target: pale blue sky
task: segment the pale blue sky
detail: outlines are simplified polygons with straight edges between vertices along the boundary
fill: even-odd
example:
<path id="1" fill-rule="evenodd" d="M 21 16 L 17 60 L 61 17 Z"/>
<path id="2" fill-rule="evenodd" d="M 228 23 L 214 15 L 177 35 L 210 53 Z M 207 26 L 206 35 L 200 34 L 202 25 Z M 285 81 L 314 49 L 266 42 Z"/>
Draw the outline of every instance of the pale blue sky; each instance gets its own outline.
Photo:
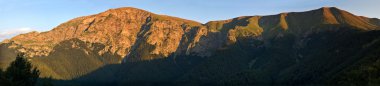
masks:
<path id="1" fill-rule="evenodd" d="M 27 32 L 32 30 L 41 31 L 47 31 L 64 22 L 76 17 L 99 13 L 111 8 L 128 7 L 133 7 L 143 9 L 155 13 L 168 15 L 198 21 L 204 23 L 211 20 L 222 20 L 240 16 L 255 15 L 267 15 L 276 14 L 282 12 L 305 11 L 315 9 L 326 6 L 332 7 L 333 6 L 353 13 L 358 15 L 380 18 L 380 4 L 379 6 L 380 0 L 0 0 L 0 41 L 5 38 L 9 38 L 21 32 Z"/>

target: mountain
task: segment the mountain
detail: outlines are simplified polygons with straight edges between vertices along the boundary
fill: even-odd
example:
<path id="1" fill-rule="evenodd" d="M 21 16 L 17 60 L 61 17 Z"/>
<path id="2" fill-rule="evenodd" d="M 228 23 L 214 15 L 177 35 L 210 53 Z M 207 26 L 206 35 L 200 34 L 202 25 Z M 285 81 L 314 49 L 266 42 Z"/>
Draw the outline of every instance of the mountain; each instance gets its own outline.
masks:
<path id="1" fill-rule="evenodd" d="M 75 80 L 83 82 L 112 83 L 116 85 L 150 83 L 160 83 L 171 84 L 175 83 L 198 84 L 233 84 L 237 85 L 246 84 L 343 84 L 354 79 L 347 79 L 353 70 L 359 76 L 367 70 L 357 70 L 361 68 L 373 67 L 365 65 L 377 64 L 379 47 L 380 33 L 380 19 L 370 18 L 355 15 L 343 10 L 333 7 L 325 7 L 310 11 L 281 13 L 276 15 L 260 16 L 244 16 L 226 20 L 211 21 L 204 24 L 194 21 L 163 15 L 156 14 L 136 8 L 127 7 L 108 10 L 98 14 L 76 18 L 62 24 L 47 32 L 33 32 L 19 35 L 9 40 L 3 41 L 0 45 L 0 65 L 5 68 L 9 62 L 13 60 L 17 53 L 25 53 L 30 61 L 42 71 L 42 78 L 51 76 L 55 79 L 66 80 Z"/>

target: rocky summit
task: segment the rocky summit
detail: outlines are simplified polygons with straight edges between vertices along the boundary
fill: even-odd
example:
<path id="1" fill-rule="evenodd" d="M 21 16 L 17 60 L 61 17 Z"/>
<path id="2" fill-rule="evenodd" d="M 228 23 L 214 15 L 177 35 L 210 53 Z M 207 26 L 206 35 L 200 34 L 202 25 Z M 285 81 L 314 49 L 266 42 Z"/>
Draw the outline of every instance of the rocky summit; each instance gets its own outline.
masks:
<path id="1" fill-rule="evenodd" d="M 147 74 L 140 71 L 150 71 L 157 67 L 156 71 L 183 71 L 178 74 L 159 80 L 163 80 L 179 82 L 187 82 L 189 81 L 211 83 L 235 82 L 232 80 L 240 80 L 241 77 L 232 77 L 237 74 L 244 75 L 244 77 L 254 76 L 256 81 L 251 83 L 290 83 L 302 84 L 301 80 L 311 80 L 304 83 L 319 83 L 326 78 L 327 74 L 345 74 L 341 71 L 349 70 L 352 65 L 361 56 L 349 58 L 352 55 L 362 55 L 363 50 L 378 44 L 377 34 L 372 34 L 380 29 L 380 20 L 375 18 L 369 18 L 361 16 L 357 16 L 346 11 L 333 7 L 325 7 L 314 10 L 302 12 L 289 12 L 265 16 L 243 16 L 227 20 L 211 21 L 204 24 L 198 22 L 165 15 L 160 15 L 139 9 L 130 7 L 111 9 L 101 13 L 87 16 L 80 17 L 73 19 L 61 24 L 50 31 L 44 32 L 32 32 L 16 36 L 11 39 L 3 41 L 0 45 L 0 66 L 6 67 L 8 63 L 15 59 L 16 53 L 25 53 L 28 59 L 42 71 L 42 77 L 47 77 L 51 76 L 56 79 L 69 80 L 75 79 L 86 80 L 90 80 L 91 75 L 98 75 L 106 69 L 107 73 L 111 73 L 107 78 L 115 81 L 122 80 L 139 81 L 149 78 L 158 78 L 153 75 L 145 77 L 136 75 L 142 75 Z M 189 65 L 179 65 L 184 70 L 168 67 L 178 64 L 171 61 L 165 61 L 168 59 L 178 59 Z M 293 74 L 313 67 L 318 69 L 310 69 L 311 72 L 304 72 L 304 75 Z M 359 37 L 366 37 L 362 33 L 377 35 L 367 40 Z M 351 46 L 362 46 L 354 49 L 360 49 L 355 52 L 345 48 Z M 314 62 L 329 65 L 329 67 L 314 66 Z M 317 77 L 314 75 L 308 75 L 319 71 L 324 73 L 319 75 L 324 77 Z M 123 67 L 107 69 L 109 65 L 118 65 Z M 121 75 L 126 75 L 127 79 L 120 77 L 111 77 L 117 74 Z M 342 55 L 346 55 L 346 60 L 336 60 Z M 209 75 L 205 76 L 201 74 L 215 74 L 215 76 Z M 341 44 L 329 44 L 333 41 Z M 156 80 L 147 79 L 154 83 Z M 220 81 L 215 79 L 229 79 Z M 254 74 L 262 74 L 262 76 L 257 76 Z M 332 67 L 333 64 L 340 67 Z M 118 70 L 117 72 L 113 71 L 109 72 L 111 70 Z M 164 70 L 166 66 L 169 70 Z M 222 69 L 218 71 L 218 66 Z M 345 44 L 349 42 L 354 44 Z M 137 76 L 130 76 L 134 74 Z"/>

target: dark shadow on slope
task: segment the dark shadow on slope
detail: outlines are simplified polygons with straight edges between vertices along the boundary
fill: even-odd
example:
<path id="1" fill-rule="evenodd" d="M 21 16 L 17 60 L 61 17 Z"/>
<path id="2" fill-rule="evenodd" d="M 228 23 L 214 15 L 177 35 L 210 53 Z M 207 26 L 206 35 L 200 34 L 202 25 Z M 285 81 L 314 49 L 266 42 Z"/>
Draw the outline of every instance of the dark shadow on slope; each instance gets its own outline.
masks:
<path id="1" fill-rule="evenodd" d="M 335 84 L 333 83 L 327 83 L 332 78 L 339 74 L 342 70 L 351 66 L 359 60 L 364 58 L 365 56 L 369 54 L 368 52 L 374 49 L 380 48 L 379 46 L 373 45 L 367 45 L 375 40 L 380 39 L 380 31 L 368 31 L 370 32 L 363 31 L 359 31 L 352 29 L 346 29 L 349 27 L 342 27 L 340 31 L 334 32 L 336 31 L 328 31 L 311 35 L 307 38 L 306 46 L 300 49 L 297 55 L 300 58 L 298 63 L 288 68 L 279 74 L 278 75 L 279 79 L 275 82 L 285 84 Z"/>
<path id="2" fill-rule="evenodd" d="M 193 82 L 196 80 L 187 80 L 183 77 L 186 77 L 193 72 L 199 72 L 198 67 L 205 66 L 203 65 L 210 63 L 213 67 L 212 63 L 217 62 L 221 62 L 215 65 L 222 64 L 223 70 L 212 70 L 218 67 L 209 68 L 210 72 L 218 73 L 217 71 L 223 72 L 228 70 L 237 71 L 233 69 L 243 69 L 247 68 L 246 63 L 251 60 L 252 53 L 256 46 L 253 46 L 254 43 L 248 43 L 250 42 L 254 42 L 253 39 L 240 39 L 246 41 L 239 41 L 234 45 L 229 46 L 226 50 L 219 50 L 221 55 L 217 55 L 211 58 L 207 57 L 189 56 L 170 56 L 166 58 L 144 61 L 129 62 L 121 64 L 107 65 L 91 73 L 71 81 L 63 81 L 59 84 L 68 85 L 74 84 L 87 85 L 97 85 L 101 86 L 116 85 L 155 85 L 180 85 L 184 84 L 191 85 L 216 85 L 216 82 L 207 81 L 199 83 L 200 82 Z M 241 58 L 234 58 L 234 55 L 238 55 L 236 54 L 240 54 Z M 223 56 L 227 54 L 226 58 L 219 59 L 219 56 Z M 231 57 L 233 59 L 227 59 Z M 233 53 L 229 55 L 229 53 Z M 64 84 L 69 83 L 71 84 Z"/>
<path id="3" fill-rule="evenodd" d="M 10 43 L 4 43 L 6 44 L 1 44 L 0 47 L 0 68 L 5 69 L 7 66 L 8 68 L 9 63 L 10 63 L 15 60 L 15 58 L 17 54 L 16 50 L 7 48 L 12 44 Z"/>
<path id="4" fill-rule="evenodd" d="M 121 59 L 120 56 L 107 52 L 101 55 L 97 53 L 102 50 L 105 46 L 101 44 L 95 43 L 90 43 L 84 42 L 78 39 L 72 39 L 70 40 L 64 41 L 59 43 L 58 45 L 54 47 L 52 52 L 47 56 L 39 57 L 35 57 L 31 60 L 34 65 L 38 67 L 41 71 L 43 71 L 41 74 L 42 77 L 49 77 L 49 76 L 60 79 L 71 79 L 79 77 L 87 74 L 105 65 L 110 64 L 114 64 L 118 63 Z"/>
<path id="5" fill-rule="evenodd" d="M 82 86 L 83 85 L 98 85 L 102 86 L 111 85 L 115 86 L 116 85 L 151 85 L 174 84 L 174 83 L 178 78 L 178 76 L 180 76 L 187 72 L 195 66 L 196 66 L 201 62 L 203 58 L 199 57 L 191 56 L 179 56 L 174 60 L 172 56 L 164 59 L 159 59 L 147 61 L 134 62 L 126 63 L 121 64 L 107 65 L 91 73 L 76 79 L 73 81 L 80 82 Z"/>
<path id="6" fill-rule="evenodd" d="M 353 29 L 348 29 L 351 27 L 341 27 L 339 29 L 313 33 L 306 37 L 300 39 L 291 34 L 287 34 L 283 37 L 270 40 L 271 45 L 264 45 L 260 41 L 247 38 L 240 38 L 234 45 L 230 45 L 220 50 L 210 57 L 204 58 L 193 56 L 176 56 L 175 60 L 173 56 L 166 58 L 147 61 L 132 62 L 114 65 L 107 65 L 91 73 L 71 81 L 60 81 L 60 85 L 91 85 L 106 86 L 110 85 L 114 86 L 134 85 L 152 86 L 159 85 L 187 85 L 191 86 L 196 85 L 301 85 L 320 84 L 324 85 L 329 84 L 340 84 L 336 81 L 342 81 L 337 77 L 341 77 L 343 73 L 364 62 L 368 62 L 367 55 L 379 55 L 374 51 L 380 49 L 380 41 L 375 41 L 380 39 L 380 31 L 360 31 Z M 301 46 L 296 43 L 302 42 Z"/>

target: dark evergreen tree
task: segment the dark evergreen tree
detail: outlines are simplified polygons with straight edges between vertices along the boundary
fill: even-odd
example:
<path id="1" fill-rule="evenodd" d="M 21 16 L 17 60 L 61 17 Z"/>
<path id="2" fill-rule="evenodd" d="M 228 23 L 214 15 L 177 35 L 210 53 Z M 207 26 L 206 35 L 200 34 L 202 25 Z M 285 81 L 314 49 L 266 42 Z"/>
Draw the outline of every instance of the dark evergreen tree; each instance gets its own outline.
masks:
<path id="1" fill-rule="evenodd" d="M 24 57 L 24 54 L 19 54 L 18 56 L 17 54 L 16 60 L 12 62 L 5 72 L 5 78 L 9 81 L 10 81 L 12 86 L 34 86 L 36 83 L 40 73 L 38 69 L 37 71 L 37 68 L 33 67 L 31 63 Z"/>
<path id="2" fill-rule="evenodd" d="M 42 80 L 42 86 L 54 86 L 53 82 L 52 84 L 53 78 L 51 76 L 48 78 L 46 78 Z"/>
<path id="3" fill-rule="evenodd" d="M 8 83 L 6 78 L 5 77 L 4 73 L 2 69 L 0 69 L 0 86 L 6 86 L 10 84 Z"/>

